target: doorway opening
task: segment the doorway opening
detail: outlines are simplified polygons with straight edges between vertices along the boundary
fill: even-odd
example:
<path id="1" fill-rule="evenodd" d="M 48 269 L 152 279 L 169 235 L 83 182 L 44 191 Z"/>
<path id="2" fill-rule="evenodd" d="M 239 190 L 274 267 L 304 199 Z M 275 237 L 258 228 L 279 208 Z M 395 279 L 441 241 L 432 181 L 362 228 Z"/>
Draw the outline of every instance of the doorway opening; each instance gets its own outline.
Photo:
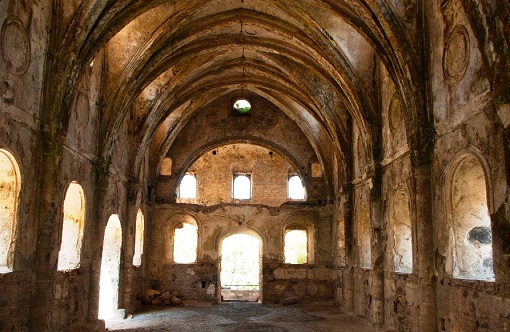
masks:
<path id="1" fill-rule="evenodd" d="M 105 231 L 103 246 L 102 259 L 101 265 L 100 280 L 99 305 L 98 318 L 107 320 L 113 318 L 118 309 L 119 295 L 119 279 L 122 239 L 122 230 L 120 221 L 118 215 L 114 214 L 109 219 Z"/>
<path id="2" fill-rule="evenodd" d="M 262 247 L 260 238 L 256 235 L 241 233 L 237 233 L 224 238 L 221 244 L 221 264 L 220 269 L 221 291 L 221 297 L 222 301 L 236 301 L 257 302 L 261 302 L 261 293 L 260 289 L 261 281 L 261 259 Z"/>

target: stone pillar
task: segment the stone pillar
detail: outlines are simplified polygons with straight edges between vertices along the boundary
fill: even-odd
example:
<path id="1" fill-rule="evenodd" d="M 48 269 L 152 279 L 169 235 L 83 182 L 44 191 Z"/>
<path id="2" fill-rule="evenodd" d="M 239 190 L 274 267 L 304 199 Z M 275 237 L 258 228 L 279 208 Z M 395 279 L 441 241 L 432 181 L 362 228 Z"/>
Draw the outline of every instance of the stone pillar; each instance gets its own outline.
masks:
<path id="1" fill-rule="evenodd" d="M 416 256 L 417 267 L 419 300 L 420 300 L 419 306 L 418 329 L 420 332 L 437 331 L 437 316 L 435 291 L 436 287 L 436 279 L 434 273 L 434 225 L 432 215 L 432 210 L 431 165 L 413 166 L 413 173 L 415 185 L 416 215 L 416 235 L 412 238 L 416 240 Z"/>
<path id="2" fill-rule="evenodd" d="M 372 294 L 371 317 L 373 323 L 379 325 L 384 325 L 384 284 L 384 270 L 386 242 L 386 234 L 387 230 L 384 224 L 384 219 L 382 205 L 382 169 L 380 165 L 375 168 L 375 173 L 372 179 L 371 199 L 370 203 L 371 229 L 372 274 L 371 289 Z"/>
<path id="3" fill-rule="evenodd" d="M 503 126 L 503 142 L 506 172 L 506 191 L 505 200 L 501 199 L 501 203 L 495 201 L 494 211 L 491 211 L 492 232 L 493 242 L 494 271 L 497 283 L 510 283 L 510 104 L 502 104 L 497 109 L 498 116 Z"/>
<path id="4" fill-rule="evenodd" d="M 58 238 L 63 202 L 56 201 L 57 197 L 62 197 L 61 188 L 58 180 L 60 176 L 63 147 L 63 143 L 55 138 L 55 134 L 49 131 L 43 131 L 40 139 L 41 143 L 39 151 L 43 151 L 40 158 L 39 189 L 39 200 L 38 210 L 36 256 L 34 271 L 35 284 L 30 305 L 29 330 L 46 331 L 50 330 L 50 315 L 53 302 L 53 289 L 57 267 L 58 253 L 59 249 Z"/>
<path id="5" fill-rule="evenodd" d="M 343 210 L 345 233 L 345 267 L 343 273 L 343 306 L 346 311 L 353 312 L 354 308 L 354 283 L 353 279 L 354 243 L 353 197 L 353 188 L 351 184 L 345 186 L 343 191 L 344 197 L 342 204 L 343 206 Z"/>

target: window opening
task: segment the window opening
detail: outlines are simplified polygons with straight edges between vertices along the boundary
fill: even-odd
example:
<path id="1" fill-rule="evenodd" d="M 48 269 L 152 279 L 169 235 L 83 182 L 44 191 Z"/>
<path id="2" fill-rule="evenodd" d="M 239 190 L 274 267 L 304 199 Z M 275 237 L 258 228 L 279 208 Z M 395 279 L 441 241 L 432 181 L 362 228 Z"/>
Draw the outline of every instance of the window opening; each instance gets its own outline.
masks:
<path id="1" fill-rule="evenodd" d="M 476 156 L 468 155 L 461 161 L 454 172 L 451 196 L 451 209 L 450 213 L 451 219 L 450 227 L 453 267 L 453 276 L 457 278 L 494 281 L 491 224 L 487 202 L 486 183 L 484 171 Z"/>
<path id="2" fill-rule="evenodd" d="M 221 295 L 223 300 L 254 301 L 258 301 L 260 296 L 260 240 L 253 236 L 246 234 L 235 234 L 226 238 L 222 241 L 221 258 L 221 270 L 220 274 L 221 284 Z"/>
<path id="3" fill-rule="evenodd" d="M 136 219 L 135 238 L 135 250 L 133 258 L 133 265 L 136 266 L 140 266 L 142 261 L 141 258 L 143 253 L 144 235 L 144 217 L 142 211 L 139 209 L 137 213 Z"/>
<path id="4" fill-rule="evenodd" d="M 236 174 L 234 175 L 233 186 L 233 198 L 236 199 L 250 199 L 251 197 L 251 175 L 247 174 Z"/>
<path id="5" fill-rule="evenodd" d="M 189 223 L 183 223 L 175 228 L 174 237 L 174 252 L 173 254 L 175 263 L 184 264 L 188 264 L 196 262 L 197 254 L 198 230 L 196 226 Z"/>
<path id="6" fill-rule="evenodd" d="M 197 195 L 197 183 L 195 175 L 191 173 L 186 173 L 186 174 L 181 181 L 181 183 L 179 189 L 179 197 L 182 198 L 194 199 Z"/>
<path id="7" fill-rule="evenodd" d="M 251 104 L 245 99 L 239 99 L 237 100 L 236 100 L 233 106 L 234 110 L 239 113 L 241 114 L 245 114 L 249 112 L 251 109 Z"/>
<path id="8" fill-rule="evenodd" d="M 289 177 L 288 186 L 288 195 L 289 199 L 297 200 L 301 200 L 305 199 L 305 190 L 301 180 L 299 176 L 295 175 Z"/>
<path id="9" fill-rule="evenodd" d="M 308 236 L 306 230 L 287 230 L 285 233 L 284 245 L 284 249 L 285 263 L 290 264 L 306 264 L 308 261 Z"/>
<path id="10" fill-rule="evenodd" d="M 105 231 L 103 246 L 101 265 L 100 280 L 99 308 L 98 315 L 98 319 L 109 319 L 113 317 L 118 308 L 119 294 L 119 277 L 122 241 L 122 230 L 119 216 L 114 214 L 109 219 Z"/>
<path id="11" fill-rule="evenodd" d="M 58 260 L 58 270 L 69 270 L 78 268 L 80 263 L 80 258 L 83 235 L 85 209 L 85 205 L 83 189 L 77 182 L 73 181 L 69 185 L 65 196 L 63 210 L 64 215 L 62 229 L 61 243 Z"/>
<path id="12" fill-rule="evenodd" d="M 0 201 L 2 205 L 0 209 L 0 273 L 5 273 L 13 271 L 12 259 L 14 252 L 14 240 L 17 221 L 18 200 L 21 187 L 20 171 L 17 163 L 12 155 L 6 150 L 0 149 Z"/>

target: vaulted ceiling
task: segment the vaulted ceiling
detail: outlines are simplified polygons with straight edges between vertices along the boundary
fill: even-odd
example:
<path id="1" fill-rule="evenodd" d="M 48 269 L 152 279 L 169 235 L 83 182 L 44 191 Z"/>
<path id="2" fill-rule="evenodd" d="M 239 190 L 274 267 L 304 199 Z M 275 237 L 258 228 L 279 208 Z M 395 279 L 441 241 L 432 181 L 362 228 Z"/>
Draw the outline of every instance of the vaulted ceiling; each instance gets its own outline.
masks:
<path id="1" fill-rule="evenodd" d="M 380 138 L 380 110 L 378 92 L 378 76 L 382 67 L 393 80 L 409 112 L 406 116 L 407 127 L 414 128 L 418 112 L 413 112 L 421 102 L 419 57 L 415 52 L 419 47 L 420 38 L 416 38 L 421 10 L 416 1 L 364 0 L 278 0 L 193 0 L 187 1 L 151 0 L 62 2 L 64 15 L 56 18 L 50 46 L 53 64 L 69 82 L 59 85 L 48 85 L 47 94 L 55 97 L 47 101 L 47 126 L 65 128 L 77 89 L 73 89 L 86 74 L 87 66 L 103 66 L 103 105 L 101 110 L 100 153 L 107 160 L 115 147 L 118 130 L 125 121 L 129 120 L 130 143 L 133 173 L 137 172 L 148 149 L 151 155 L 151 166 L 155 169 L 184 128 L 199 114 L 221 100 L 247 95 L 263 99 L 297 124 L 322 164 L 328 182 L 334 181 L 335 172 L 346 178 L 350 165 L 353 123 L 359 129 L 369 152 Z M 187 160 L 193 159 L 198 151 L 190 151 Z M 275 145 L 285 150 L 284 143 L 275 141 Z M 411 129 L 408 136 L 416 133 Z"/>

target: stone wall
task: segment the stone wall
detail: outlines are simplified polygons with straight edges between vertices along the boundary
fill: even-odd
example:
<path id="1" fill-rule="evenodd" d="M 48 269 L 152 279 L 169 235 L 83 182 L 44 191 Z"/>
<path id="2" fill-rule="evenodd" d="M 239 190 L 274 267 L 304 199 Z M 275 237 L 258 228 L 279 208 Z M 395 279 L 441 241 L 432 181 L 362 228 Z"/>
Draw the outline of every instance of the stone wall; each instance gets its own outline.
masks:
<path id="1" fill-rule="evenodd" d="M 183 296 L 185 300 L 219 301 L 219 265 L 221 240 L 230 235 L 238 233 L 245 234 L 256 233 L 262 240 L 262 281 L 261 290 L 263 302 L 276 302 L 283 300 L 282 296 L 289 297 L 296 297 L 302 300 L 317 300 L 332 299 L 333 289 L 331 263 L 332 257 L 330 231 L 330 212 L 327 206 L 284 206 L 273 208 L 264 206 L 232 205 L 222 205 L 208 208 L 190 205 L 160 205 L 154 208 L 149 255 L 150 259 L 148 272 L 151 286 L 164 290 L 170 290 Z M 313 226 L 313 257 L 313 261 L 308 264 L 291 265 L 283 263 L 283 237 L 286 224 L 307 224 L 311 222 Z M 169 242 L 173 241 L 172 235 L 176 220 L 194 220 L 198 227 L 198 255 L 197 262 L 192 264 L 172 264 Z"/>

